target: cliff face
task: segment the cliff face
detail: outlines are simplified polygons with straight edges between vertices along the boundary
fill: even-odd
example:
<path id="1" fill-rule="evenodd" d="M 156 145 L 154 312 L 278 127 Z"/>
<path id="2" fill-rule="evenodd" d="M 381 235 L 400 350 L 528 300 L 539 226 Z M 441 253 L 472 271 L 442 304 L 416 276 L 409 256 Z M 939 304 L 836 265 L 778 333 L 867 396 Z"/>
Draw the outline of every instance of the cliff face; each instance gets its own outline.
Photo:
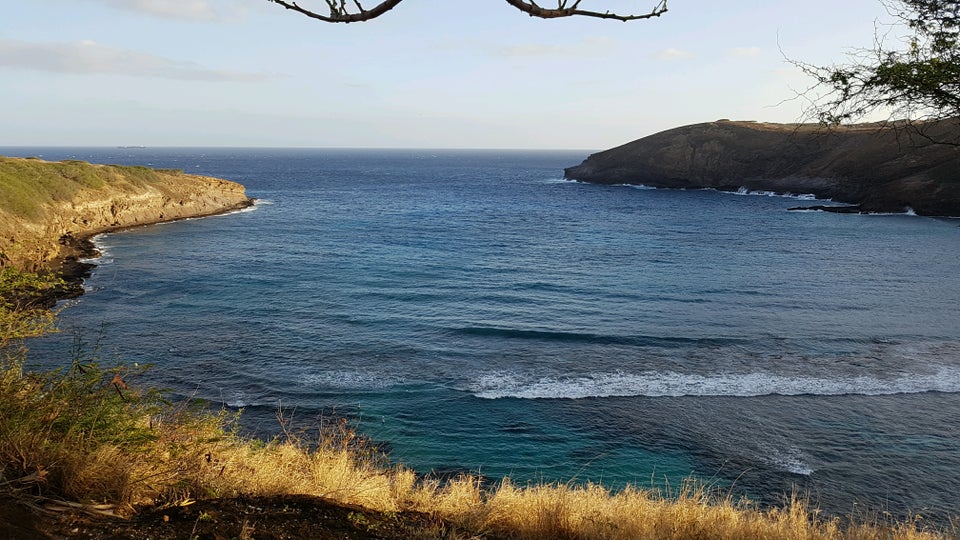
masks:
<path id="1" fill-rule="evenodd" d="M 860 205 L 860 210 L 868 212 L 902 212 L 908 207 L 921 215 L 960 216 L 960 147 L 930 142 L 938 140 L 958 140 L 960 118 L 922 124 L 919 129 L 881 129 L 876 125 L 863 125 L 828 129 L 812 125 L 720 121 L 686 126 L 658 133 L 588 157 L 582 164 L 565 170 L 565 178 L 603 184 L 641 184 L 653 187 L 734 190 L 741 188 L 795 194 L 808 193 L 842 202 Z"/>
<path id="2" fill-rule="evenodd" d="M 58 262 L 73 254 L 75 241 L 105 231 L 190 217 L 207 216 L 251 205 L 242 185 L 221 179 L 184 174 L 180 171 L 90 164 L 74 161 L 52 163 L 39 160 L 0 157 L 0 266 L 12 266 L 31 271 L 47 268 L 55 269 Z"/>

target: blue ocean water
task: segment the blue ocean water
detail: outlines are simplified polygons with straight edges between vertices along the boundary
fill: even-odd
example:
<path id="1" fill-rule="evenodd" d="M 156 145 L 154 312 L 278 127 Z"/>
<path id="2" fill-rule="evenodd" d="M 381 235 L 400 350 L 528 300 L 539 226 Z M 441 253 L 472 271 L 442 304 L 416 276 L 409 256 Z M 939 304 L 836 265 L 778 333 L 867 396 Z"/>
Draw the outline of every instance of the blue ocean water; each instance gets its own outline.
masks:
<path id="1" fill-rule="evenodd" d="M 478 472 L 493 480 L 508 474 L 517 481 L 601 482 L 614 489 L 629 484 L 675 490 L 689 475 L 762 503 L 776 503 L 793 493 L 810 496 L 825 512 L 844 515 L 869 510 L 907 517 L 918 513 L 942 523 L 960 507 L 960 221 L 909 216 L 859 216 L 785 211 L 798 201 L 774 196 L 591 185 L 562 180 L 562 168 L 580 163 L 587 152 L 257 149 L 161 149 L 1 148 L 0 154 L 173 168 L 240 181 L 259 202 L 247 212 L 136 229 L 97 238 L 104 253 L 83 297 L 62 311 L 62 334 L 31 343 L 32 361 L 69 360 L 76 334 L 100 347 L 104 358 L 155 365 L 140 381 L 243 410 L 251 427 L 274 431 L 279 405 L 302 420 L 344 413 L 397 460 L 424 473 Z"/>

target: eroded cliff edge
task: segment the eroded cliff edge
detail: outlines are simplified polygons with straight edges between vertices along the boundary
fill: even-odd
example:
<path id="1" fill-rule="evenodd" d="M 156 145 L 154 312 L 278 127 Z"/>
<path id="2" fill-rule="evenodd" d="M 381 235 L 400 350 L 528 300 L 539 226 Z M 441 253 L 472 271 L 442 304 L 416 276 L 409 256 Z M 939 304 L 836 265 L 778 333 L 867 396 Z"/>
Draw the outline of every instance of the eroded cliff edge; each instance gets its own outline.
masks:
<path id="1" fill-rule="evenodd" d="M 737 190 L 741 188 L 782 193 L 813 194 L 820 198 L 856 205 L 864 212 L 902 212 L 909 208 L 921 215 L 960 216 L 960 146 L 937 143 L 960 140 L 960 118 L 924 123 L 918 128 L 883 128 L 876 123 L 826 129 L 814 124 L 775 124 L 724 120 L 681 127 L 658 133 L 590 156 L 580 165 L 565 169 L 565 178 L 602 184 L 639 184 L 661 188 Z"/>
<path id="2" fill-rule="evenodd" d="M 79 243 L 100 232 L 191 217 L 207 216 L 242 208 L 253 204 L 241 184 L 221 179 L 186 174 L 178 170 L 159 170 L 142 167 L 99 165 L 78 161 L 50 162 L 32 158 L 0 157 L 0 266 L 11 266 L 30 271 L 45 270 L 61 271 L 61 264 L 76 257 Z"/>

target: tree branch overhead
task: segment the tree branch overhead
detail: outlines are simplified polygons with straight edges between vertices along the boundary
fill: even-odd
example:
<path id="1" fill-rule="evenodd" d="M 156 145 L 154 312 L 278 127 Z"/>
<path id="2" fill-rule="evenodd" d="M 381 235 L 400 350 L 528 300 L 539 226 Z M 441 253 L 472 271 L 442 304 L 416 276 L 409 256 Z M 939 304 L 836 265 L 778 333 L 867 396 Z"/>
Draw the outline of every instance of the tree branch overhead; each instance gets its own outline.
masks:
<path id="1" fill-rule="evenodd" d="M 505 0 L 508 4 L 532 17 L 551 19 L 577 16 L 626 21 L 648 19 L 660 16 L 667 12 L 667 0 L 657 0 L 651 11 L 644 13 L 619 13 L 608 10 L 598 11 L 580 8 L 581 0 L 557 0 L 557 8 L 543 8 L 533 0 Z M 384 0 L 371 9 L 364 9 L 358 0 L 353 0 L 350 6 L 346 0 L 324 0 L 330 13 L 324 14 L 302 7 L 297 1 L 279 0 L 266 0 L 308 17 L 329 23 L 346 23 L 367 21 L 379 17 L 399 4 L 404 0 Z"/>

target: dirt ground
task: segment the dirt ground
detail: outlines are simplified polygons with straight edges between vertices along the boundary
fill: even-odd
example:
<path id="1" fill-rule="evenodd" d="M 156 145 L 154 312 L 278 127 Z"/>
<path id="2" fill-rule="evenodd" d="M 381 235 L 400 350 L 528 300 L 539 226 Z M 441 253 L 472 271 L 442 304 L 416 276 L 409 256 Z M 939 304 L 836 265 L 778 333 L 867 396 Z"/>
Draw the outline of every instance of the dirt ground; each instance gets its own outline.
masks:
<path id="1" fill-rule="evenodd" d="M 202 500 L 186 506 L 141 509 L 136 515 L 128 519 L 94 516 L 82 511 L 52 511 L 40 505 L 9 497 L 0 498 L 0 540 L 40 539 L 229 540 L 329 539 L 358 540 L 398 540 L 466 538 L 470 535 L 458 535 L 443 523 L 426 514 L 408 512 L 398 513 L 381 513 L 335 504 L 321 498 L 309 496 L 277 496 Z"/>

